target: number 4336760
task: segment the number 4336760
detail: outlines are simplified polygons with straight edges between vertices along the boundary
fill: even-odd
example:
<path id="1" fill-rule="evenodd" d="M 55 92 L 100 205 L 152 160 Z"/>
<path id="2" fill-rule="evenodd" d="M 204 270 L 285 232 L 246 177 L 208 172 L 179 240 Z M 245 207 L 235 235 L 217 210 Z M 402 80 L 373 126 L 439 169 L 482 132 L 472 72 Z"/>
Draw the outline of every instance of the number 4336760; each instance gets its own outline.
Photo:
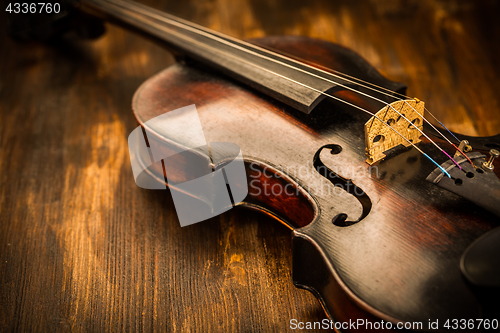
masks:
<path id="1" fill-rule="evenodd" d="M 59 13 L 61 9 L 60 3 L 9 3 L 6 9 L 6 12 L 11 13 L 16 13 L 14 14 L 22 13 L 26 14 L 27 13 L 44 13 L 48 14 L 55 13 Z"/>

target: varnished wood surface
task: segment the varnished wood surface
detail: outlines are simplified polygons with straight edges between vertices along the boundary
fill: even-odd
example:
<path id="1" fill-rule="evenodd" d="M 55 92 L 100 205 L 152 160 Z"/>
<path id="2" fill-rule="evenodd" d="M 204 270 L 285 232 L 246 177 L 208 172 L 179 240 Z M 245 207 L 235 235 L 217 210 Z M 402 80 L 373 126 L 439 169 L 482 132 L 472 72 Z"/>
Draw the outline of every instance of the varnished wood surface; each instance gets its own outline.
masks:
<path id="1" fill-rule="evenodd" d="M 235 210 L 209 221 L 182 228 L 178 224 L 171 199 L 166 193 L 138 189 L 134 183 L 128 158 L 127 136 L 136 126 L 130 107 L 133 92 L 144 80 L 173 62 L 172 55 L 141 37 L 108 25 L 108 34 L 95 42 L 81 41 L 49 46 L 15 45 L 1 31 L 0 124 L 0 217 L 0 330 L 5 331 L 244 331 L 286 331 L 291 317 L 303 321 L 315 321 L 326 318 L 319 304 L 308 292 L 294 288 L 291 281 L 290 231 L 262 214 Z M 189 2 L 145 3 L 236 37 L 246 38 L 284 34 L 303 34 L 340 43 L 357 51 L 389 78 L 407 84 L 411 95 L 418 96 L 450 129 L 471 135 L 494 135 L 500 127 L 500 69 L 497 63 L 500 24 L 495 21 L 500 9 L 494 1 L 449 2 L 433 1 L 299 2 L 193 1 Z"/>

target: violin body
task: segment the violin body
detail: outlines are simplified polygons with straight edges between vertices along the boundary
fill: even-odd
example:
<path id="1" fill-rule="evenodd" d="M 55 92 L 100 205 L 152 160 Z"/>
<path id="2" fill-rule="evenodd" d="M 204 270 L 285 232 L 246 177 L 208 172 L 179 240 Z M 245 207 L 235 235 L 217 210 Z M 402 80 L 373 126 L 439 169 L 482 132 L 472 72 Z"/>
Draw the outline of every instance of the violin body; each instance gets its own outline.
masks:
<path id="1" fill-rule="evenodd" d="M 239 145 L 245 162 L 249 193 L 240 206 L 259 210 L 274 217 L 293 231 L 293 281 L 296 286 L 310 290 L 318 297 L 331 319 L 341 322 L 363 318 L 371 321 L 422 322 L 425 328 L 429 320 L 466 319 L 482 318 L 482 307 L 459 271 L 460 256 L 474 240 L 497 225 L 498 218 L 464 199 L 424 180 L 436 167 L 414 149 L 407 149 L 372 166 L 365 162 L 363 127 L 369 116 L 351 107 L 325 99 L 310 114 L 306 115 L 213 71 L 192 63 L 177 63 L 146 81 L 137 91 L 133 100 L 133 110 L 138 121 L 148 133 L 147 121 L 166 112 L 192 104 L 196 105 L 207 143 L 229 142 Z M 271 37 L 252 41 L 257 44 L 320 66 L 372 81 L 388 89 L 404 92 L 405 86 L 385 79 L 358 56 L 335 44 L 303 37 Z M 171 136 L 167 133 L 153 132 L 151 146 L 177 149 L 186 138 Z M 190 180 L 184 160 L 177 160 L 177 166 L 167 171 L 167 177 L 175 177 L 177 181 Z M 370 102 L 346 91 L 339 91 L 343 98 L 374 112 L 378 111 Z M 427 140 L 419 144 L 423 150 L 437 155 L 437 150 Z M 151 175 L 161 181 L 163 171 L 152 168 Z M 200 163 L 206 163 L 206 157 L 200 157 Z M 498 138 L 487 139 L 496 142 Z"/>

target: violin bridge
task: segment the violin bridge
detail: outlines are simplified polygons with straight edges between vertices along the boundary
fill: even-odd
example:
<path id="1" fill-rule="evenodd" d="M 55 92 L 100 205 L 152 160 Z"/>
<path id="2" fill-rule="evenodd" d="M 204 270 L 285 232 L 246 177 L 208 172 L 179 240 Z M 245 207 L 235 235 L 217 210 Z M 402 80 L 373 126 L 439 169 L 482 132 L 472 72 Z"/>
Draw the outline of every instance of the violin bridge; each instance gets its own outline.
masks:
<path id="1" fill-rule="evenodd" d="M 406 100 L 396 101 L 383 108 L 375 114 L 380 120 L 374 116 L 364 124 L 365 136 L 366 154 L 367 158 L 366 162 L 371 165 L 381 160 L 386 157 L 384 152 L 401 144 L 406 147 L 412 145 L 397 133 L 398 132 L 413 144 L 420 142 L 421 133 L 403 117 L 405 117 L 421 130 L 423 130 L 424 102 L 416 99 L 412 100 Z M 393 130 L 387 125 L 392 126 Z M 384 125 L 381 120 L 386 123 Z"/>

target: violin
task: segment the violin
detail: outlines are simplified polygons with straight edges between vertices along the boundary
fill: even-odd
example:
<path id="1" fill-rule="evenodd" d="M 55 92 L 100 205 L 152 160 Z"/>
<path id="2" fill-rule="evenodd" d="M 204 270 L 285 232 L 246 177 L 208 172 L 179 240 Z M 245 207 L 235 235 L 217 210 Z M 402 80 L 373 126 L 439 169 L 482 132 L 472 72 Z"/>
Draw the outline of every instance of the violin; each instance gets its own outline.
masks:
<path id="1" fill-rule="evenodd" d="M 176 186 L 199 176 L 198 167 L 208 172 L 223 169 L 234 155 L 230 143 L 240 148 L 246 179 L 236 187 L 247 187 L 247 196 L 225 208 L 239 207 L 254 209 L 272 217 L 290 229 L 292 236 L 293 284 L 312 292 L 318 299 L 336 330 L 357 331 L 345 323 L 361 320 L 377 328 L 417 330 L 446 330 L 450 320 L 484 320 L 494 329 L 498 308 L 490 303 L 499 286 L 496 254 L 500 211 L 500 168 L 497 150 L 500 146 L 500 136 L 474 137 L 452 132 L 443 123 L 433 126 L 431 108 L 418 98 L 407 96 L 406 85 L 387 79 L 355 52 L 336 44 L 312 38 L 292 36 L 266 37 L 244 42 L 128 0 L 81 0 L 77 9 L 130 27 L 167 44 L 178 54 L 179 61 L 144 82 L 134 95 L 132 110 L 148 141 L 148 147 L 163 153 L 188 151 L 170 160 L 167 168 L 159 161 L 152 163 L 143 152 L 129 152 L 145 166 L 142 176 L 177 191 Z M 147 125 L 152 119 L 190 105 L 195 105 L 208 146 L 192 148 L 190 131 L 167 131 Z M 471 330 L 484 330 L 475 323 Z"/>

